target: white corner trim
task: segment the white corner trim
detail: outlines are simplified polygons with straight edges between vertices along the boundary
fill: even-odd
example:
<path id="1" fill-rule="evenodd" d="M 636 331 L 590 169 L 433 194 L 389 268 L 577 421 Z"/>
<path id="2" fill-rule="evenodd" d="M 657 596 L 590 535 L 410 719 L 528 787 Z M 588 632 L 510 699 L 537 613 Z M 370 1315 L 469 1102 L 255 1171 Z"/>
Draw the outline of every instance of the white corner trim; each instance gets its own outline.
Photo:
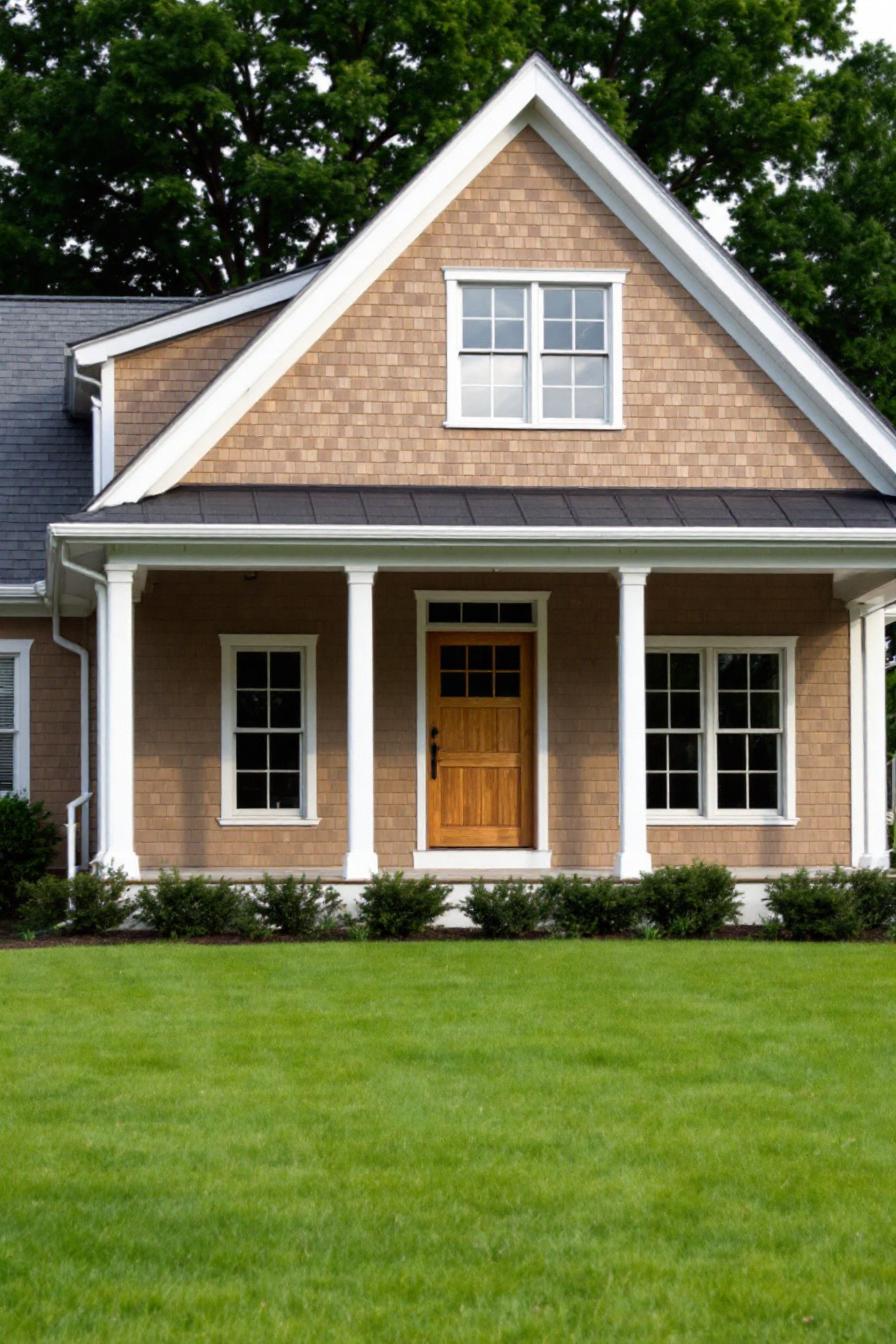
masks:
<path id="1" fill-rule="evenodd" d="M 317 635 L 245 633 L 219 635 L 221 650 L 221 808 L 218 824 L 224 826 L 282 826 L 315 825 L 320 821 L 317 812 L 317 753 L 316 670 Z M 236 768 L 234 747 L 236 698 L 235 694 L 236 654 L 240 651 L 273 649 L 295 650 L 302 652 L 302 718 L 303 752 L 301 780 L 302 805 L 299 811 L 280 811 L 236 809 Z"/>
<path id="2" fill-rule="evenodd" d="M 417 701 L 417 827 L 417 853 L 450 856 L 462 851 L 428 850 L 427 783 L 427 634 L 430 630 L 483 631 L 525 631 L 534 633 L 535 713 L 534 741 L 536 754 L 534 788 L 536 849 L 532 851 L 495 850 L 499 854 L 522 853 L 549 853 L 549 711 L 548 688 L 548 607 L 550 592 L 543 590 L 484 590 L 468 588 L 415 590 L 417 663 L 416 687 Z M 448 624 L 428 621 L 427 603 L 431 601 L 500 601 L 532 602 L 536 621 L 528 624 L 455 622 Z M 491 851 L 474 850 L 468 852 L 478 854 Z"/>
<path id="3" fill-rule="evenodd" d="M 535 55 L 496 93 L 408 185 L 385 207 L 269 325 L 159 436 L 150 449 L 134 460 L 90 507 L 130 502 L 172 487 L 373 282 L 468 183 L 525 126 L 530 124 L 727 330 L 877 490 L 896 491 L 896 434 L 698 224 L 611 130 L 568 88 L 542 57 Z"/>
<path id="4" fill-rule="evenodd" d="M 552 854 L 550 850 L 530 849 L 415 849 L 413 853 L 413 868 L 431 871 L 460 871 L 478 873 L 485 873 L 489 871 L 520 870 L 543 871 L 552 867 Z"/>
<path id="5" fill-rule="evenodd" d="M 91 367 L 127 353 L 189 334 L 207 327 L 229 321 L 292 299 L 309 285 L 326 263 L 320 263 L 312 267 L 273 278 L 268 281 L 218 296 L 69 346 L 78 368 Z"/>
<path id="6" fill-rule="evenodd" d="M 114 360 L 110 358 L 103 362 L 100 375 L 101 389 L 99 411 L 99 442 L 94 448 L 97 472 L 96 494 L 107 485 L 115 475 L 115 367 Z"/>
<path id="7" fill-rule="evenodd" d="M 13 792 L 30 797 L 30 755 L 31 739 L 30 704 L 31 690 L 30 659 L 33 640 L 1 639 L 0 644 L 0 656 L 13 656 L 15 660 L 13 671 L 13 760 Z M 9 730 L 4 730 L 4 737 Z"/>
<path id="8" fill-rule="evenodd" d="M 851 864 L 857 868 L 865 851 L 865 827 L 864 672 L 863 617 L 862 608 L 857 604 L 848 608 L 849 624 L 849 700 L 850 734 Z"/>

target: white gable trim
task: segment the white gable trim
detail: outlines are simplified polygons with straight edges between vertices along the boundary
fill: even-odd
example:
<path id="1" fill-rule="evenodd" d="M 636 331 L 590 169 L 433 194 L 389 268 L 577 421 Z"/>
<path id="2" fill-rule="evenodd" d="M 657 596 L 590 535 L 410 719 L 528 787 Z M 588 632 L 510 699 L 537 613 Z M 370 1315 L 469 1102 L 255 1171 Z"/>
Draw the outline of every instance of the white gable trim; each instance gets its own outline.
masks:
<path id="1" fill-rule="evenodd" d="M 135 501 L 173 487 L 326 331 L 522 128 L 531 124 L 668 269 L 745 349 L 875 488 L 896 494 L 896 434 L 790 322 L 624 145 L 560 79 L 541 57 L 532 57 L 403 190 L 331 261 L 316 283 L 294 300 L 93 502 L 91 509 Z"/>
<path id="2" fill-rule="evenodd" d="M 75 343 L 69 347 L 78 369 L 93 367 L 119 355 L 186 335 L 209 326 L 236 319 L 292 299 L 302 292 L 320 272 L 326 262 L 274 278 L 267 281 L 144 321 L 129 327 Z"/>

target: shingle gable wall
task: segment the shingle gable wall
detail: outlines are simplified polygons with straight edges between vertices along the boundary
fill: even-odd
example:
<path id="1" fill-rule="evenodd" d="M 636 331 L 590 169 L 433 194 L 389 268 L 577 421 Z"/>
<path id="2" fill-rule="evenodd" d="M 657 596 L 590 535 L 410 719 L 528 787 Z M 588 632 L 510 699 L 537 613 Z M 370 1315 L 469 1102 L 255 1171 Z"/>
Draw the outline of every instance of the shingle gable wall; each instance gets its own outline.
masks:
<path id="1" fill-rule="evenodd" d="M 496 485 L 736 486 L 844 488 L 865 482 L 828 441 L 531 129 L 516 138 L 185 478 L 191 483 L 407 483 Z M 445 428 L 445 301 L 443 266 L 628 268 L 624 296 L 625 387 L 623 431 L 458 430 Z"/>

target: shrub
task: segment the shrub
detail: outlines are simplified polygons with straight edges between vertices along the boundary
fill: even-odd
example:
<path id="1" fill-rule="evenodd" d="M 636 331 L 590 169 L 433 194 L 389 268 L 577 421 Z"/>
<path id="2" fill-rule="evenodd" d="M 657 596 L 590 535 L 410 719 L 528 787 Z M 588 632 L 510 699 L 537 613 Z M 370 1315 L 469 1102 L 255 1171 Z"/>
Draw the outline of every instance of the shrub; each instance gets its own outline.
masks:
<path id="1" fill-rule="evenodd" d="M 796 941 L 828 941 L 850 939 L 860 931 L 861 924 L 854 891 L 848 874 L 842 873 L 810 875 L 803 867 L 795 873 L 780 876 L 768 884 L 767 906 L 780 921 L 782 931 Z"/>
<path id="2" fill-rule="evenodd" d="M 423 931 L 447 908 L 450 887 L 440 884 L 431 876 L 407 877 L 401 872 L 379 874 L 366 885 L 359 900 L 359 920 L 371 938 L 405 938 Z"/>
<path id="3" fill-rule="evenodd" d="M 123 898 L 128 884 L 124 870 L 79 871 L 71 880 L 47 875 L 35 882 L 22 882 L 19 891 L 19 921 L 24 932 L 45 932 L 62 925 L 69 934 L 101 934 L 120 927 L 132 908 L 131 903 Z"/>
<path id="4" fill-rule="evenodd" d="M 896 926 L 896 877 L 883 869 L 857 869 L 848 874 L 837 868 L 834 875 L 835 880 L 847 883 L 852 893 L 860 928 L 875 931 L 888 929 Z"/>
<path id="5" fill-rule="evenodd" d="M 708 936 L 725 924 L 736 922 L 740 908 L 732 875 L 725 866 L 695 862 L 689 865 L 663 867 L 641 877 L 639 885 L 644 917 L 666 936 L 679 938 Z"/>
<path id="6" fill-rule="evenodd" d="M 34 882 L 43 877 L 55 856 L 60 839 L 60 833 L 44 804 L 28 800 L 18 795 L 0 796 L 0 915 L 15 914 L 18 903 L 17 891 L 23 882 Z"/>
<path id="7" fill-rule="evenodd" d="M 625 884 L 606 878 L 591 879 L 575 874 L 550 876 L 541 881 L 541 891 L 546 903 L 550 923 L 558 932 L 583 937 L 628 932 L 638 925 L 642 912 L 642 899 L 639 885 Z"/>
<path id="8" fill-rule="evenodd" d="M 472 882 L 470 895 L 463 901 L 460 908 L 482 932 L 486 938 L 513 938 L 531 933 L 544 926 L 549 913 L 549 906 L 541 886 L 522 879 L 501 879 L 488 885 L 481 877 Z"/>
<path id="9" fill-rule="evenodd" d="M 320 878 L 309 879 L 302 875 L 299 879 L 291 875 L 278 880 L 265 873 L 262 884 L 262 890 L 257 902 L 258 912 L 267 924 L 285 934 L 308 938 L 319 937 L 340 927 L 344 923 L 342 903 L 335 889 L 324 885 Z"/>
<path id="10" fill-rule="evenodd" d="M 183 877 L 174 869 L 161 871 L 155 885 L 141 887 L 134 908 L 141 922 L 154 931 L 168 937 L 195 937 L 230 933 L 251 936 L 259 932 L 260 925 L 255 904 L 245 890 L 224 878 L 215 881 L 203 875 Z"/>

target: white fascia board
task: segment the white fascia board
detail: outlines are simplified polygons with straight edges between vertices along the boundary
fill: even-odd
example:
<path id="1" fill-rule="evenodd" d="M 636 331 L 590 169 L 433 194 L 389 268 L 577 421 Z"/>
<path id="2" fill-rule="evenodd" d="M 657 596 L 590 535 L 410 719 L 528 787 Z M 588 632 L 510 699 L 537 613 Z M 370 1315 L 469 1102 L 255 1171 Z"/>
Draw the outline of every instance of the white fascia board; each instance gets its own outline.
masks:
<path id="1" fill-rule="evenodd" d="M 323 262 L 316 266 L 277 277 L 267 282 L 189 306 L 110 333 L 72 344 L 69 348 L 79 368 L 93 367 L 119 355 L 186 335 L 209 326 L 232 320 L 292 299 L 306 288 L 327 264 Z"/>
<path id="2" fill-rule="evenodd" d="M 827 545 L 833 552 L 855 545 L 879 544 L 888 550 L 896 564 L 896 528 L 842 528 L 658 527 L 648 528 L 626 527 L 453 526 L 344 524 L 202 524 L 98 523 L 54 523 L 48 528 L 53 539 L 90 540 L 116 545 L 130 540 L 171 540 L 201 543 L 207 541 L 339 541 L 394 542 L 549 543 L 574 547 L 579 543 L 610 543 L 614 545 L 677 544 L 683 549 L 693 544 L 723 544 L 734 547 L 763 545 L 782 550 L 805 545 Z M 825 570 L 836 568 L 833 562 Z"/>
<path id="3" fill-rule="evenodd" d="M 896 494 L 896 434 L 748 278 L 619 139 L 573 93 L 542 58 L 534 56 L 455 136 L 435 157 L 330 263 L 311 288 L 300 294 L 91 504 L 91 509 L 131 502 L 173 487 L 292 366 L 522 128 L 530 124 L 822 431 L 875 489 Z"/>

